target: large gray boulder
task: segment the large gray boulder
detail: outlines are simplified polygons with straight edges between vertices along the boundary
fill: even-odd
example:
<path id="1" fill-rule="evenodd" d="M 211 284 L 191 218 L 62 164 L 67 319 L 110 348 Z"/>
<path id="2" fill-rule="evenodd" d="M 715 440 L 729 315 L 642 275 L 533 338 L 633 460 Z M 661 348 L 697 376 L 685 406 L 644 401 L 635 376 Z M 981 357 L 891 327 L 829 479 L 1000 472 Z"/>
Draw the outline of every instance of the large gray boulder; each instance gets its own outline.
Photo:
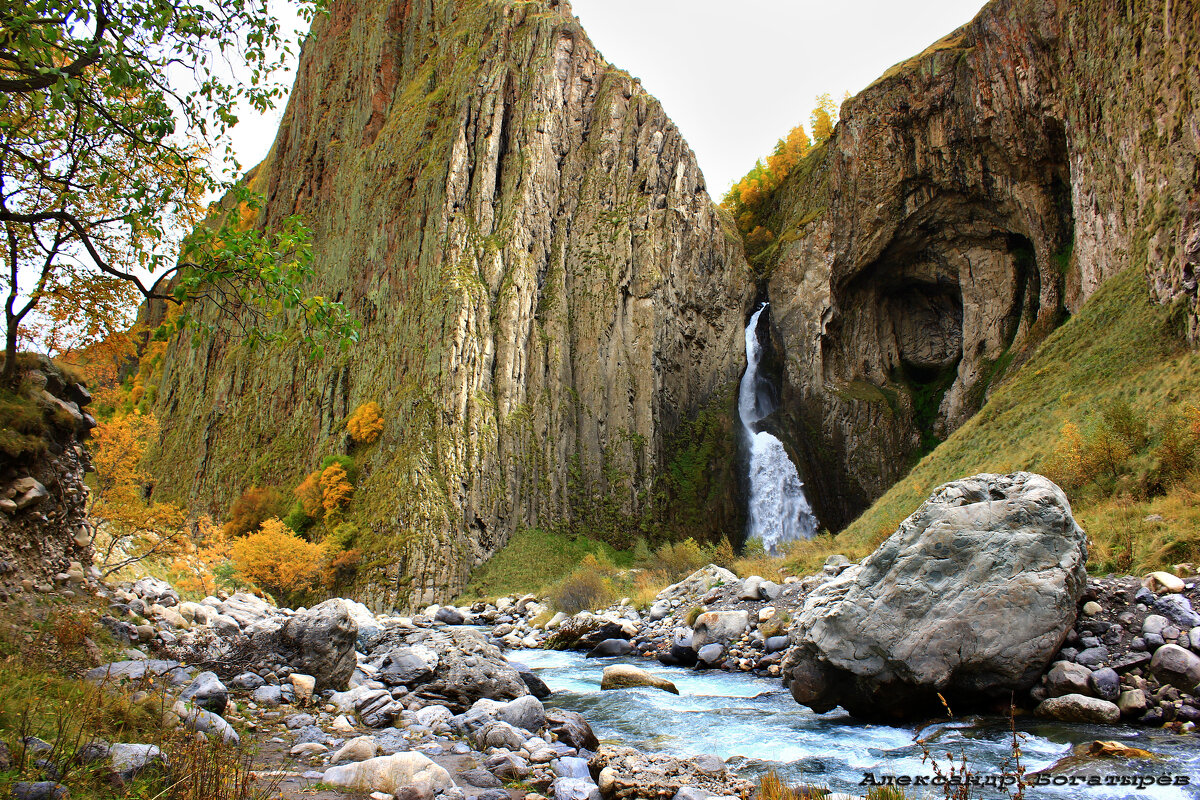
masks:
<path id="1" fill-rule="evenodd" d="M 529 691 L 517 670 L 507 661 L 499 649 L 490 643 L 477 631 L 462 627 L 449 626 L 438 628 L 401 628 L 387 631 L 377 639 L 369 656 L 372 662 L 380 666 L 382 675 L 395 675 L 404 670 L 405 684 L 414 696 L 427 704 L 444 705 L 456 713 L 464 712 L 480 699 L 505 701 L 528 695 Z M 386 673 L 393 667 L 397 672 Z"/>
<path id="2" fill-rule="evenodd" d="M 277 635 L 279 643 L 293 670 L 316 678 L 316 691 L 345 689 L 356 667 L 355 645 L 358 632 L 357 625 L 348 608 L 342 600 L 334 598 L 289 618 Z"/>
<path id="3" fill-rule="evenodd" d="M 857 717 L 887 721 L 944 713 L 939 692 L 957 714 L 1030 689 L 1071 630 L 1085 585 L 1086 536 L 1073 519 L 1065 494 L 1047 478 L 1029 472 L 1009 475 L 984 474 L 942 485 L 899 529 L 859 566 L 852 566 L 808 596 L 791 632 L 793 645 L 783 664 L 785 680 L 797 701 L 821 713 L 840 705 Z"/>

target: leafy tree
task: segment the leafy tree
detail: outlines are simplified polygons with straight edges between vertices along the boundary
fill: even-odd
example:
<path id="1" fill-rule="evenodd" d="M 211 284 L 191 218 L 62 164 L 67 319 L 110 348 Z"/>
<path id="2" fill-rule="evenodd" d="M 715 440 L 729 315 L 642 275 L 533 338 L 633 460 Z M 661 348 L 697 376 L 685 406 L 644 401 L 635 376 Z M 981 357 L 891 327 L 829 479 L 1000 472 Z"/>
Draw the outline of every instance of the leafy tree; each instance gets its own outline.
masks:
<path id="1" fill-rule="evenodd" d="M 267 520 L 278 516 L 284 512 L 284 498 L 278 490 L 273 488 L 251 487 L 243 492 L 233 503 L 230 510 L 230 517 L 223 528 L 223 534 L 227 537 L 241 536 L 257 529 Z"/>
<path id="2" fill-rule="evenodd" d="M 372 443 L 378 439 L 384 429 L 384 420 L 380 406 L 377 402 L 372 401 L 359 406 L 350 417 L 347 422 L 347 431 L 355 442 L 366 444 Z"/>
<path id="3" fill-rule="evenodd" d="M 317 588 L 321 575 L 321 566 L 326 554 L 325 545 L 308 542 L 297 535 L 278 519 L 265 521 L 260 530 L 234 542 L 231 549 L 232 560 L 239 576 L 280 597 L 303 595 Z"/>
<path id="4" fill-rule="evenodd" d="M 236 0 L 31 0 L 0 7 L 0 244 L 4 252 L 6 359 L 1 379 L 11 383 L 16 374 L 16 354 L 28 315 L 41 305 L 54 344 L 66 337 L 85 347 L 126 326 L 134 300 L 155 298 L 180 304 L 205 299 L 232 316 L 250 343 L 298 335 L 317 354 L 327 339 L 354 342 L 358 329 L 340 304 L 301 290 L 312 273 L 309 233 L 298 218 L 290 218 L 269 234 L 251 227 L 260 202 L 243 186 L 229 196 L 237 212 L 223 215 L 182 242 L 178 233 L 192 228 L 203 214 L 202 197 L 228 187 L 209 164 L 214 151 L 233 161 L 228 134 L 240 102 L 265 111 L 283 94 L 271 77 L 291 51 L 283 31 L 267 4 Z M 302 15 L 309 19 L 319 10 L 312 0 L 300 0 Z M 269 319 L 286 314 L 291 326 L 266 325 Z M 178 328 L 193 321 L 186 313 L 176 319 Z M 234 72 L 248 76 L 244 82 L 226 77 Z"/>
<path id="5" fill-rule="evenodd" d="M 158 425 L 154 416 L 136 413 L 116 415 L 109 421 L 99 423 L 92 432 L 90 451 L 96 478 L 88 514 L 100 531 L 96 543 L 104 576 L 146 559 L 173 553 L 185 542 L 185 510 L 173 504 L 154 502 L 144 497 L 144 489 L 149 479 L 142 466 L 146 443 L 158 433 Z"/>
<path id="6" fill-rule="evenodd" d="M 817 105 L 814 109 L 810 118 L 810 123 L 814 138 L 819 142 L 825 141 L 831 136 L 838 117 L 838 107 L 828 92 L 817 97 Z"/>
<path id="7" fill-rule="evenodd" d="M 348 504 L 354 492 L 354 488 L 347 475 L 346 471 L 342 465 L 335 463 L 325 468 L 321 473 L 319 481 L 322 491 L 322 505 L 326 514 L 336 513 Z"/>

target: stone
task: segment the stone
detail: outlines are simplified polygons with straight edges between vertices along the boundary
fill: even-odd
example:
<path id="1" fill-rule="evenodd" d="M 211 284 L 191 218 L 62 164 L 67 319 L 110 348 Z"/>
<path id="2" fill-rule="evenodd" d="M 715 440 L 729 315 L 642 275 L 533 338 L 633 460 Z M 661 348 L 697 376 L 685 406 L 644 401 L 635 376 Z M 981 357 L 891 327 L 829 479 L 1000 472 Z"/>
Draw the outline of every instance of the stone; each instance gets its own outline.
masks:
<path id="1" fill-rule="evenodd" d="M 1180 593 L 1184 591 L 1184 583 L 1179 577 L 1163 571 L 1156 571 L 1147 575 L 1141 584 L 1155 594 Z"/>
<path id="2" fill-rule="evenodd" d="M 666 679 L 655 676 L 639 668 L 625 664 L 608 665 L 603 671 L 601 685 L 601 690 L 609 690 L 642 687 L 650 687 L 660 689 L 675 694 L 679 694 L 678 690 L 672 682 Z"/>
<path id="3" fill-rule="evenodd" d="M 742 588 L 738 596 L 740 600 L 756 602 L 761 598 L 760 587 L 763 580 L 760 576 L 753 575 L 746 578 L 742 585 Z"/>
<path id="4" fill-rule="evenodd" d="M 287 653 L 289 664 L 294 671 L 314 677 L 316 692 L 331 689 L 340 690 L 345 688 L 356 666 L 355 645 L 358 633 L 357 626 L 345 603 L 334 598 L 289 618 L 278 635 L 280 645 Z"/>
<path id="5" fill-rule="evenodd" d="M 13 784 L 11 791 L 13 800 L 66 800 L 69 796 L 69 790 L 67 786 L 53 781 L 42 781 L 38 782 L 18 782 Z"/>
<path id="6" fill-rule="evenodd" d="M 289 751 L 289 755 L 300 758 L 307 758 L 323 754 L 328 752 L 328 747 L 322 743 L 309 741 L 294 745 Z"/>
<path id="7" fill-rule="evenodd" d="M 1143 622 L 1142 629 L 1143 635 L 1147 634 L 1160 635 L 1164 629 L 1170 625 L 1170 620 L 1160 615 L 1154 614 L 1149 614 Z"/>
<path id="8" fill-rule="evenodd" d="M 434 616 L 434 619 L 445 624 L 452 625 L 461 625 L 465 624 L 466 620 L 465 616 L 457 609 L 452 607 L 441 607 Z"/>
<path id="9" fill-rule="evenodd" d="M 381 792 L 397 795 L 403 792 L 413 800 L 431 800 L 439 793 L 452 787 L 453 783 L 450 774 L 423 754 L 413 751 L 408 751 L 329 768 L 323 775 L 321 782 L 341 789 L 366 793 Z"/>
<path id="10" fill-rule="evenodd" d="M 347 742 L 337 750 L 330 760 L 331 765 L 343 762 L 356 762 L 365 761 L 376 757 L 379 753 L 379 744 L 373 736 L 358 736 Z"/>
<path id="11" fill-rule="evenodd" d="M 12 499 L 16 511 L 21 511 L 39 504 L 49 498 L 49 491 L 39 482 L 31 477 L 20 479 L 11 485 L 18 492 Z"/>
<path id="12" fill-rule="evenodd" d="M 453 715 L 451 711 L 444 706 L 438 705 L 424 706 L 414 712 L 415 719 L 420 724 L 432 729 L 438 726 L 449 722 Z"/>
<path id="13" fill-rule="evenodd" d="M 251 698 L 256 704 L 272 707 L 282 704 L 283 700 L 282 689 L 277 685 L 263 685 L 252 692 Z"/>
<path id="14" fill-rule="evenodd" d="M 548 686 L 536 673 L 527 666 L 518 662 L 510 662 L 514 669 L 516 669 L 521 679 L 525 684 L 530 694 L 539 699 L 546 699 L 552 694 L 552 690 Z"/>
<path id="15" fill-rule="evenodd" d="M 726 644 L 741 637 L 749 627 L 749 616 L 746 610 L 734 610 L 732 611 L 718 611 L 706 612 L 698 616 L 694 625 L 691 645 L 694 650 L 698 651 L 704 646 L 711 643 Z"/>
<path id="16" fill-rule="evenodd" d="M 305 713 L 298 713 L 287 716 L 284 720 L 285 727 L 290 730 L 296 730 L 314 725 L 316 721 L 313 715 Z"/>
<path id="17" fill-rule="evenodd" d="M 307 705 L 312 699 L 314 694 L 316 683 L 316 679 L 312 676 L 299 673 L 294 673 L 288 677 L 292 685 L 296 703 L 300 705 Z"/>
<path id="18" fill-rule="evenodd" d="M 601 794 L 598 786 L 589 779 L 559 777 L 554 780 L 551 789 L 551 797 L 555 800 L 601 800 Z"/>
<path id="19" fill-rule="evenodd" d="M 764 643 L 764 649 L 769 653 L 781 652 L 787 649 L 790 643 L 789 637 L 783 635 L 768 637 Z"/>
<path id="20" fill-rule="evenodd" d="M 494 755 L 486 760 L 485 766 L 494 775 L 504 781 L 518 781 L 529 775 L 532 771 L 527 761 L 520 756 L 508 753 Z"/>
<path id="21" fill-rule="evenodd" d="M 196 706 L 218 714 L 223 713 L 229 701 L 229 691 L 214 672 L 207 671 L 199 674 L 192 681 L 180 694 L 180 699 Z"/>
<path id="22" fill-rule="evenodd" d="M 1084 615 L 1089 617 L 1093 617 L 1102 612 L 1103 608 L 1100 604 L 1094 601 L 1089 601 L 1084 604 L 1082 611 Z"/>
<path id="23" fill-rule="evenodd" d="M 486 724 L 476 732 L 475 739 L 481 750 L 491 747 L 504 748 L 514 751 L 518 751 L 524 747 L 525 738 L 520 731 L 510 724 L 500 721 L 494 721 Z"/>
<path id="24" fill-rule="evenodd" d="M 591 777 L 587 759 L 575 757 L 562 757 L 551 762 L 553 771 L 556 776 L 560 777 L 585 779 L 591 782 Z"/>
<path id="25" fill-rule="evenodd" d="M 1049 697 L 1055 697 L 1071 694 L 1091 694 L 1091 670 L 1083 666 L 1065 661 L 1059 661 L 1054 664 L 1046 676 L 1046 688 Z"/>
<path id="26" fill-rule="evenodd" d="M 1085 723 L 1115 724 L 1120 720 L 1121 712 L 1117 705 L 1109 701 L 1078 694 L 1071 694 L 1060 697 L 1050 698 L 1041 702 L 1035 710 L 1035 714 L 1040 717 L 1066 722 Z"/>
<path id="27" fill-rule="evenodd" d="M 595 646 L 592 650 L 587 653 L 586 658 L 614 657 L 627 655 L 635 651 L 633 646 L 627 639 L 606 639 Z"/>
<path id="28" fill-rule="evenodd" d="M 503 786 L 503 782 L 486 769 L 480 768 L 474 768 L 463 771 L 460 775 L 460 780 L 470 785 L 482 788 L 498 788 Z"/>
<path id="29" fill-rule="evenodd" d="M 712 666 L 718 664 L 726 651 L 721 644 L 715 643 L 703 645 L 698 651 L 697 654 L 698 661 L 704 664 Z"/>
<path id="30" fill-rule="evenodd" d="M 1110 653 L 1106 646 L 1102 645 L 1088 648 L 1078 653 L 1075 659 L 1075 663 L 1089 667 L 1097 667 L 1106 663 L 1109 657 Z"/>
<path id="31" fill-rule="evenodd" d="M 546 724 L 545 710 L 541 702 L 533 696 L 525 696 L 506 703 L 497 711 L 500 719 L 516 727 L 532 732 L 542 731 Z"/>
<path id="32" fill-rule="evenodd" d="M 1150 670 L 1162 683 L 1169 684 L 1182 692 L 1197 694 L 1197 686 L 1200 682 L 1200 656 L 1174 644 L 1166 644 L 1156 650 L 1150 664 Z"/>
<path id="33" fill-rule="evenodd" d="M 1184 629 L 1189 629 L 1200 626 L 1200 615 L 1193 608 L 1189 599 L 1182 594 L 1169 594 L 1158 598 L 1153 602 L 1153 607 L 1157 612 Z"/>
<path id="34" fill-rule="evenodd" d="M 691 761 L 697 772 L 703 775 L 710 776 L 722 776 L 726 774 L 726 769 L 725 762 L 718 756 L 711 754 L 701 754 L 692 758 Z"/>
<path id="35" fill-rule="evenodd" d="M 668 601 L 662 600 L 656 602 L 650 607 L 648 616 L 651 622 L 655 622 L 665 618 L 671 613 L 671 606 Z"/>
<path id="36" fill-rule="evenodd" d="M 980 475 L 943 485 L 869 557 L 809 593 L 791 631 L 792 643 L 781 668 L 796 701 L 822 713 L 840 705 L 860 718 L 893 720 L 941 714 L 940 692 L 958 713 L 1032 688 L 1071 630 L 1086 583 L 1086 535 L 1074 521 L 1066 498 L 1058 487 L 1041 475 L 1018 473 L 1010 475 Z"/>
<path id="37" fill-rule="evenodd" d="M 154 765 L 161 765 L 163 761 L 162 752 L 158 746 L 150 744 L 140 744 L 118 743 L 111 746 L 108 753 L 111 769 L 125 781 L 131 780 L 140 772 Z"/>
<path id="38" fill-rule="evenodd" d="M 236 746 L 240 743 L 240 737 L 230 724 L 220 716 L 200 708 L 190 708 L 181 701 L 177 701 L 172 709 L 185 726 L 199 733 L 220 737 L 223 743 Z"/>
<path id="39" fill-rule="evenodd" d="M 1140 717 L 1149 707 L 1149 703 L 1144 691 L 1140 689 L 1130 689 L 1121 692 L 1117 700 L 1118 707 L 1123 717 L 1130 718 Z"/>
<path id="40" fill-rule="evenodd" d="M 704 789 L 691 786 L 681 786 L 671 800 L 707 800 L 717 795 L 714 792 Z"/>
<path id="41" fill-rule="evenodd" d="M 586 719 L 577 712 L 560 709 L 546 709 L 547 727 L 557 738 L 561 742 L 578 750 L 597 750 L 600 746 L 598 740 Z"/>
<path id="42" fill-rule="evenodd" d="M 1120 694 L 1120 678 L 1117 672 L 1111 668 L 1103 668 L 1092 672 L 1090 679 L 1091 694 L 1097 697 L 1111 702 L 1117 701 Z"/>

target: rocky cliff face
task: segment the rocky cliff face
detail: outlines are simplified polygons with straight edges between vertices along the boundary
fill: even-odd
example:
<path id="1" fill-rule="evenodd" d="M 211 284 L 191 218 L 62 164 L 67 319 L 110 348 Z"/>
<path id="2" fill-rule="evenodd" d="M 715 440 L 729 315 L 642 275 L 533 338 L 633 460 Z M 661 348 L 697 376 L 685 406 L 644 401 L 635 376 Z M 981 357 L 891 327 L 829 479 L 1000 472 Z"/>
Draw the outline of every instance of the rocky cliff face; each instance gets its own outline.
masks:
<path id="1" fill-rule="evenodd" d="M 1191 4 L 995 0 L 972 22 L 887 73 L 844 106 L 835 134 L 781 187 L 771 221 L 778 243 L 767 257 L 773 333 L 782 360 L 783 410 L 773 424 L 800 457 L 823 524 L 839 529 L 905 472 L 914 458 L 978 410 L 993 383 L 1108 278 L 1126 268 L 1144 269 L 1157 300 L 1184 305 L 1193 338 L 1197 336 L 1197 271 L 1200 265 L 1200 124 L 1196 100 L 1200 95 L 1200 18 Z"/>
<path id="2" fill-rule="evenodd" d="M 699 499 L 687 512 L 713 529 L 740 529 L 732 476 L 719 476 L 734 437 L 733 390 L 742 364 L 741 331 L 752 288 L 739 241 L 712 204 L 692 153 L 657 101 L 598 54 L 563 0 L 394 0 L 383 4 L 336 0 L 305 46 L 293 92 L 272 150 L 250 181 L 268 199 L 257 223 L 268 227 L 297 212 L 313 227 L 319 292 L 342 299 L 363 324 L 361 345 L 316 363 L 290 351 L 246 352 L 224 334 L 234 323 L 215 318 L 218 333 L 198 348 L 174 341 L 166 355 L 157 403 L 164 433 L 155 461 L 159 492 L 219 511 L 249 485 L 291 486 L 325 454 L 345 452 L 344 420 L 361 402 L 380 402 L 388 422 L 379 444 L 354 453 L 362 468 L 355 523 L 369 534 L 358 594 L 376 606 L 403 606 L 451 598 L 472 568 L 495 552 L 518 526 L 606 524 L 624 530 L 653 517 L 673 493 Z"/>
<path id="3" fill-rule="evenodd" d="M 87 517 L 88 488 L 84 482 L 84 472 L 91 467 L 83 443 L 96 422 L 86 409 L 92 398 L 87 388 L 43 357 L 28 355 L 17 386 L 0 394 L 0 598 L 7 600 L 10 592 L 36 588 L 43 592 L 68 581 L 74 584 L 84 581 L 84 568 L 91 566 L 93 527 Z"/>

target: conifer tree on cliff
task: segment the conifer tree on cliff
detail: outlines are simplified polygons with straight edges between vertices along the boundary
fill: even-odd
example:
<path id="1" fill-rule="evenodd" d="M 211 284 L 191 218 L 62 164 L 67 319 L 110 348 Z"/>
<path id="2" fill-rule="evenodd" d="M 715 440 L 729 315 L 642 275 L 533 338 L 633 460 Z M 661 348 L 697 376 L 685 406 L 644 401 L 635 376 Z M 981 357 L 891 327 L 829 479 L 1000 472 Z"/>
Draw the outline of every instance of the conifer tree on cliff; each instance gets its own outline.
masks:
<path id="1" fill-rule="evenodd" d="M 228 134 L 240 102 L 265 111 L 284 93 L 272 78 L 289 54 L 288 37 L 265 2 L 245 0 L 34 0 L 2 4 L 0 11 L 0 220 L 6 336 L 3 384 L 16 377 L 16 350 L 28 336 L 22 327 L 36 308 L 52 325 L 72 325 L 79 338 L 103 338 L 116 310 L 153 297 L 184 306 L 183 314 L 172 315 L 174 330 L 190 324 L 198 334 L 204 330 L 186 311 L 190 302 L 203 300 L 225 310 L 251 343 L 290 336 L 318 352 L 327 340 L 354 341 L 358 331 L 340 304 L 305 293 L 303 286 L 312 273 L 309 231 L 296 217 L 271 232 L 255 229 L 259 200 L 243 186 L 226 184 L 211 166 L 213 153 L 233 160 Z M 202 198 L 220 190 L 228 192 L 223 214 L 212 214 L 203 226 Z M 322 10 L 310 0 L 300 0 L 306 20 Z M 287 324 L 266 324 L 279 315 Z M 185 240 L 176 232 L 194 230 Z"/>

